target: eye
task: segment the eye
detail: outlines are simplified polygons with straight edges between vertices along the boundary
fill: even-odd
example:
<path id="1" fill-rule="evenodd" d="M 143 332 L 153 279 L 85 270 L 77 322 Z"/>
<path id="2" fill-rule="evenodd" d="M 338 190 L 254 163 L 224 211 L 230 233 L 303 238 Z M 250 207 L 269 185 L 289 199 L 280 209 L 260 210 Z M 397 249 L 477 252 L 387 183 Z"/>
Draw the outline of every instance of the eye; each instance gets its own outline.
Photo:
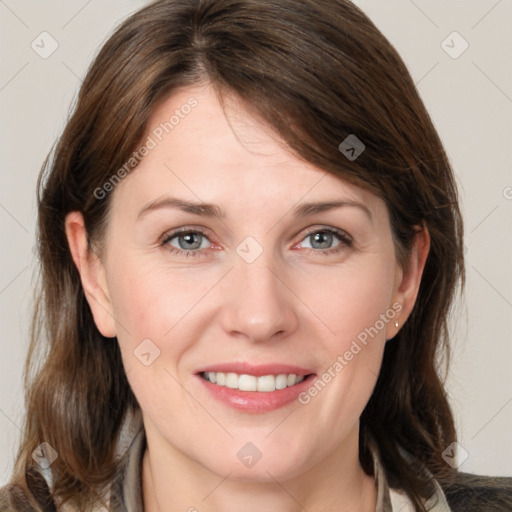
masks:
<path id="1" fill-rule="evenodd" d="M 196 256 L 200 255 L 212 245 L 205 232 L 199 229 L 183 228 L 165 234 L 160 244 L 173 254 L 185 256 Z M 312 251 L 316 254 L 328 255 L 334 253 L 341 252 L 344 248 L 352 246 L 352 239 L 348 234 L 341 230 L 331 227 L 312 230 L 303 238 L 303 242 L 309 239 L 310 245 L 305 247 L 306 250 Z M 336 241 L 338 242 L 333 246 Z"/>
<path id="2" fill-rule="evenodd" d="M 340 252 L 343 248 L 352 246 L 352 239 L 344 232 L 336 228 L 326 228 L 318 229 L 309 232 L 303 240 L 310 240 L 310 246 L 305 249 L 312 250 L 316 253 L 325 255 Z M 331 245 L 338 240 L 336 245 Z"/>
<path id="3" fill-rule="evenodd" d="M 169 249 L 170 253 L 188 256 L 195 256 L 201 253 L 201 249 L 205 249 L 211 246 L 211 243 L 203 231 L 195 229 L 184 228 L 164 235 L 161 245 Z"/>

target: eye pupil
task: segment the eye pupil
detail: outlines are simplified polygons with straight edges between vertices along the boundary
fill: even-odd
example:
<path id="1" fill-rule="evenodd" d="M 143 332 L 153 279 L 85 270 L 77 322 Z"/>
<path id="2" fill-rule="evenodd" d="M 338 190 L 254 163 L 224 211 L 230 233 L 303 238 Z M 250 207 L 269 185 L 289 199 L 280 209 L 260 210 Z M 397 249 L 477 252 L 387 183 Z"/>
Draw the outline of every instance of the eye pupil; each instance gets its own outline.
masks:
<path id="1" fill-rule="evenodd" d="M 331 233 L 324 231 L 319 231 L 313 235 L 313 240 L 312 245 L 314 248 L 314 243 L 320 242 L 321 247 L 317 247 L 322 249 L 327 248 L 331 245 L 333 236 Z"/>
<path id="2" fill-rule="evenodd" d="M 197 233 L 188 233 L 182 235 L 178 238 L 180 247 L 183 249 L 195 249 L 199 248 L 201 244 L 201 240 L 197 241 L 197 239 L 194 243 L 194 237 L 200 237 L 201 235 Z M 183 246 L 185 245 L 182 244 L 182 240 L 186 240 L 185 244 L 190 244 L 193 246 L 187 245 Z"/>

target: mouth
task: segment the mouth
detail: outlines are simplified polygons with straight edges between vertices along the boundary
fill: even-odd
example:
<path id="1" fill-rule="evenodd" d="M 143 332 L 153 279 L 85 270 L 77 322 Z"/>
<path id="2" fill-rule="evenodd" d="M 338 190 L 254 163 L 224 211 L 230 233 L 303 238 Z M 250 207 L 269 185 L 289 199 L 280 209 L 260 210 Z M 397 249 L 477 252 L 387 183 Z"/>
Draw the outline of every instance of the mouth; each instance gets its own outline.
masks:
<path id="1" fill-rule="evenodd" d="M 236 389 L 241 391 L 254 392 L 262 392 L 266 393 L 291 387 L 300 384 L 308 376 L 293 374 L 281 374 L 273 375 L 273 374 L 258 376 L 247 374 L 239 374 L 231 372 L 227 373 L 221 372 L 201 372 L 200 376 L 204 379 L 213 384 L 231 389 Z"/>
<path id="2" fill-rule="evenodd" d="M 316 375 L 313 371 L 289 365 L 264 365 L 256 366 L 244 363 L 218 365 L 202 369 L 196 373 L 202 385 L 209 391 L 209 396 L 232 408 L 249 413 L 259 413 L 271 411 L 288 405 L 295 401 L 300 393 L 306 390 L 311 384 Z"/>

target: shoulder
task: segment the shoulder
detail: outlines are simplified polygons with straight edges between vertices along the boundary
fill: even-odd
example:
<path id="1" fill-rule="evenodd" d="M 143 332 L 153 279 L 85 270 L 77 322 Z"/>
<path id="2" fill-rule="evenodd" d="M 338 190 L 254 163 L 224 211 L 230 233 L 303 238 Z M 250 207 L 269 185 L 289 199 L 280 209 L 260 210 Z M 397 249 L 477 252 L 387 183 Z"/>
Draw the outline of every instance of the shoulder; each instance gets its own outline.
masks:
<path id="1" fill-rule="evenodd" d="M 140 424 L 131 419 L 119 444 L 119 452 L 120 460 L 117 473 L 112 483 L 117 494 L 112 501 L 116 506 L 115 510 L 126 510 L 125 500 L 130 499 L 135 503 L 140 504 L 137 510 L 142 509 L 140 466 L 145 445 L 144 430 L 140 419 Z M 35 465 L 31 465 L 26 469 L 25 478 L 27 488 L 14 481 L 0 487 L 0 512 L 56 512 L 62 508 L 57 508 L 56 502 L 52 498 L 49 483 L 46 477 Z M 65 510 L 73 510 L 70 505 L 66 505 Z M 104 509 L 98 506 L 94 509 L 99 512 Z"/>
<path id="2" fill-rule="evenodd" d="M 451 510 L 455 512 L 471 510 L 473 512 L 508 512 L 512 511 L 512 477 L 498 477 L 459 472 L 451 482 L 447 483 L 441 483 L 441 485 Z"/>
<path id="3" fill-rule="evenodd" d="M 0 488 L 0 512 L 39 512 L 41 509 L 36 505 L 31 497 L 30 493 L 25 490 L 20 486 L 16 484 L 8 484 Z"/>
<path id="4" fill-rule="evenodd" d="M 32 466 L 27 469 L 25 476 L 28 489 L 13 480 L 6 485 L 0 488 L 0 512 L 57 512 L 56 506 L 50 495 L 48 485 L 44 477 L 38 470 Z"/>

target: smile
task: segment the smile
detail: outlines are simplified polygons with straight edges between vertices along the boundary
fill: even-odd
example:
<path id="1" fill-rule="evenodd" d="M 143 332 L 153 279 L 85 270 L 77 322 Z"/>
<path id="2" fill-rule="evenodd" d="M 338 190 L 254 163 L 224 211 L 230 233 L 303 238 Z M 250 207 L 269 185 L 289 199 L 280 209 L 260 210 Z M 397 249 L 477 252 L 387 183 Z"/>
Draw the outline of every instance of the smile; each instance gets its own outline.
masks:
<path id="1" fill-rule="evenodd" d="M 256 375 L 219 372 L 201 372 L 202 378 L 218 386 L 225 387 L 232 389 L 237 389 L 241 391 L 264 392 L 272 392 L 294 386 L 302 382 L 306 378 L 302 375 L 292 374 L 285 374 L 254 376 Z"/>

